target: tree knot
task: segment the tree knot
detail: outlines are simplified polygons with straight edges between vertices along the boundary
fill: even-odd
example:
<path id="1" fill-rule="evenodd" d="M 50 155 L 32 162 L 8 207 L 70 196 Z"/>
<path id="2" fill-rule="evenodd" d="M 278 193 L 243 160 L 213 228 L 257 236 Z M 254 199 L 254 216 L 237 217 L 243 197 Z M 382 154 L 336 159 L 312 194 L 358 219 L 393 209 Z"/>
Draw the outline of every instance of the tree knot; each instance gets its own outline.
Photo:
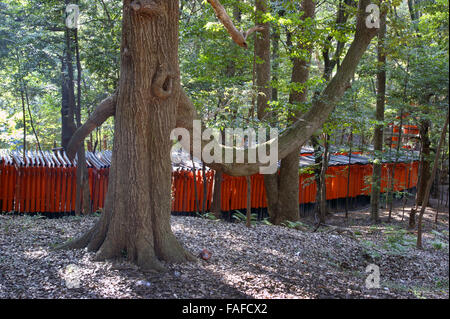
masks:
<path id="1" fill-rule="evenodd" d="M 154 79 L 152 83 L 152 90 L 153 94 L 159 98 L 164 99 L 168 98 L 172 94 L 173 88 L 173 81 L 175 77 L 173 73 L 169 71 L 169 70 L 166 64 L 161 64 L 159 66 Z"/>
<path id="2" fill-rule="evenodd" d="M 157 3 L 153 0 L 135 0 L 131 2 L 131 7 L 136 13 L 149 16 L 157 15 L 161 15 L 163 13 L 163 9 L 161 5 Z"/>

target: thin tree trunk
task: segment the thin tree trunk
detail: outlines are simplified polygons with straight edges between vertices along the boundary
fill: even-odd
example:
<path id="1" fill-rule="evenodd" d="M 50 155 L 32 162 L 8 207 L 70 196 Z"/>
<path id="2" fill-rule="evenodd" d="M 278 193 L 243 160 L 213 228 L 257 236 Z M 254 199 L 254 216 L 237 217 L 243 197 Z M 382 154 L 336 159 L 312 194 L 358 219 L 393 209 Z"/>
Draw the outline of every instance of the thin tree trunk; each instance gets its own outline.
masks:
<path id="1" fill-rule="evenodd" d="M 375 126 L 374 147 L 374 157 L 372 181 L 371 200 L 371 218 L 373 222 L 379 222 L 379 214 L 381 183 L 382 156 L 383 148 L 383 130 L 384 126 L 382 123 L 384 120 L 385 98 L 386 90 L 386 53 L 385 46 L 386 24 L 386 15 L 382 14 L 380 18 L 380 28 L 378 36 L 378 60 L 377 83 L 377 94 L 376 115 L 376 119 L 379 123 Z"/>
<path id="2" fill-rule="evenodd" d="M 439 187 L 441 183 L 442 178 L 442 174 L 444 165 L 444 160 L 446 141 L 445 137 L 444 136 L 443 149 L 441 153 L 441 163 L 438 176 L 438 183 L 437 181 L 438 187 L 438 196 L 435 198 L 439 199 L 437 200 L 438 204 L 436 212 L 435 221 L 436 225 L 438 221 L 438 219 L 439 211 L 441 207 L 443 199 L 443 193 L 442 186 L 440 189 Z"/>
<path id="3" fill-rule="evenodd" d="M 77 193 L 80 197 L 76 197 L 76 215 L 80 215 L 83 211 L 85 215 L 86 214 L 92 214 L 92 209 L 89 185 L 89 177 L 87 165 L 86 160 L 84 143 L 82 143 L 78 151 L 78 157 L 79 161 L 77 166 Z M 75 49 L 76 55 L 77 77 L 77 101 L 75 113 L 76 121 L 76 125 L 78 129 L 82 126 L 81 119 L 81 85 L 82 71 L 79 51 L 78 30 L 75 28 L 74 35 Z M 78 191 L 79 187 L 80 191 Z"/>
<path id="4" fill-rule="evenodd" d="M 278 98 L 278 81 L 279 75 L 278 77 L 279 69 L 279 49 L 280 33 L 278 28 L 274 27 L 273 29 L 272 27 L 272 35 L 271 33 L 272 41 L 272 83 L 274 83 L 274 86 L 272 88 L 272 100 L 277 102 Z"/>
<path id="5" fill-rule="evenodd" d="M 324 144 L 324 152 L 322 156 L 322 161 L 320 177 L 320 202 L 316 204 L 319 205 L 320 209 L 319 210 L 319 218 L 321 224 L 325 223 L 327 212 L 328 214 L 328 209 L 326 199 L 326 172 L 328 168 L 329 156 L 328 134 L 325 133 Z"/>
<path id="6" fill-rule="evenodd" d="M 27 151 L 26 144 L 26 119 L 25 102 L 24 97 L 23 86 L 20 91 L 21 95 L 22 107 L 23 123 L 24 127 L 23 132 L 23 160 L 26 164 L 26 149 Z"/>
<path id="7" fill-rule="evenodd" d="M 271 222 L 275 224 L 279 224 L 287 220 L 292 221 L 299 221 L 299 154 L 301 149 L 301 145 L 281 160 L 279 174 L 269 175 L 264 175 L 264 182 L 268 203 L 268 209 Z M 298 43 L 298 50 L 308 50 L 308 58 L 294 58 L 291 79 L 291 83 L 301 84 L 305 85 L 309 77 L 309 63 L 311 56 L 312 50 L 311 46 Z M 291 90 L 288 101 L 292 104 L 305 102 L 309 93 L 306 87 L 299 91 Z M 301 19 L 314 18 L 315 5 L 313 1 L 309 0 L 304 0 L 302 3 L 302 10 L 304 13 Z M 297 112 L 290 120 L 295 121 L 300 117 L 301 113 Z"/>
<path id="8" fill-rule="evenodd" d="M 421 158 L 420 181 L 418 185 L 416 200 L 416 206 L 421 206 L 423 202 L 424 197 L 427 184 L 430 177 L 430 160 L 429 160 L 431 149 L 430 151 L 431 142 L 429 138 L 429 128 L 430 124 L 428 120 L 421 120 L 419 127 L 421 141 L 422 147 Z"/>
<path id="9" fill-rule="evenodd" d="M 211 211 L 217 219 L 221 217 L 221 193 L 222 175 L 223 175 L 222 171 L 218 170 L 215 171 L 214 179 L 214 183 L 213 200 L 211 207 Z"/>
<path id="10" fill-rule="evenodd" d="M 413 168 L 413 157 L 411 157 L 411 162 L 408 171 L 407 179 L 405 187 L 403 200 L 402 215 L 402 223 L 404 219 L 406 202 L 407 202 L 409 193 L 406 191 L 410 190 L 408 188 L 410 184 L 411 176 L 411 172 Z"/>
<path id="11" fill-rule="evenodd" d="M 246 219 L 246 225 L 249 229 L 251 226 L 251 178 L 250 176 L 246 176 L 247 188 L 247 200 Z"/>
<path id="12" fill-rule="evenodd" d="M 204 214 L 206 209 L 206 205 L 207 189 L 207 184 L 206 171 L 204 162 L 202 162 L 202 171 L 203 189 L 202 207 L 202 214 Z"/>
<path id="13" fill-rule="evenodd" d="M 353 142 L 353 129 L 351 126 L 350 131 L 350 145 L 348 157 L 348 163 L 347 182 L 347 191 L 345 209 L 345 217 L 348 218 L 349 204 L 350 187 L 351 167 L 352 150 Z"/>
<path id="14" fill-rule="evenodd" d="M 395 174 L 396 166 L 398 162 L 399 159 L 401 142 L 403 125 L 403 109 L 401 109 L 400 116 L 399 133 L 396 148 L 396 155 L 394 163 L 391 174 L 390 183 L 391 181 L 390 186 L 388 192 L 388 199 L 389 207 L 388 222 L 392 221 L 391 220 L 393 207 L 393 196 L 395 181 Z"/>
<path id="15" fill-rule="evenodd" d="M 42 151 L 40 143 L 39 138 L 35 129 L 35 127 L 29 101 L 28 89 L 26 84 L 24 84 L 25 92 L 25 98 L 28 111 L 30 119 L 30 123 L 33 131 L 34 137 L 35 135 L 37 145 L 40 152 L 42 155 Z"/>
<path id="16" fill-rule="evenodd" d="M 194 186 L 194 193 L 195 205 L 194 209 L 197 214 L 199 213 L 199 203 L 198 194 L 196 170 L 195 165 L 194 158 L 192 155 L 192 167 Z"/>
<path id="17" fill-rule="evenodd" d="M 263 15 L 268 12 L 268 4 L 267 0 L 256 0 L 255 3 L 256 21 L 256 25 L 261 27 L 264 29 L 255 35 L 255 56 L 263 62 L 261 63 L 256 63 L 256 78 L 257 100 L 257 112 L 259 120 L 263 119 L 266 114 L 266 108 L 268 107 L 268 103 L 271 99 L 271 90 L 270 85 L 271 75 L 270 52 L 270 22 L 263 22 Z"/>

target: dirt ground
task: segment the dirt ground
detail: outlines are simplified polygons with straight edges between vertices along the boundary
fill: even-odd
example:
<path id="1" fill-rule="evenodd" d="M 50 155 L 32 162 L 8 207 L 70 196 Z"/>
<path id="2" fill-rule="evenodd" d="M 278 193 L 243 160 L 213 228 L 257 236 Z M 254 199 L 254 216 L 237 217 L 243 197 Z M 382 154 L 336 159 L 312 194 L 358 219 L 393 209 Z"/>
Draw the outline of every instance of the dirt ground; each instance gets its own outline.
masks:
<path id="1" fill-rule="evenodd" d="M 79 235 L 90 228 L 98 217 L 66 217 L 58 219 L 47 219 L 39 217 L 0 215 L 0 298 L 449 298 L 449 255 L 448 208 L 442 207 L 437 224 L 434 223 L 436 209 L 428 208 L 424 217 L 424 250 L 415 249 L 415 231 L 407 232 L 409 203 L 403 220 L 401 201 L 394 210 L 392 222 L 388 223 L 386 210 L 382 214 L 382 223 L 372 226 L 368 219 L 368 208 L 350 212 L 348 221 L 342 212 L 336 213 L 328 219 L 327 225 L 314 232 L 314 225 L 304 221 L 293 228 L 256 223 L 249 229 L 242 223 L 235 223 L 191 217 L 172 217 L 172 230 L 189 251 L 196 255 L 205 247 L 213 254 L 211 260 L 175 265 L 167 265 L 167 273 L 143 272 L 123 260 L 93 262 L 94 254 L 85 250 L 60 251 L 52 249 L 58 244 Z M 375 280 L 379 269 L 379 287 Z M 372 266 L 366 274 L 367 265 Z"/>

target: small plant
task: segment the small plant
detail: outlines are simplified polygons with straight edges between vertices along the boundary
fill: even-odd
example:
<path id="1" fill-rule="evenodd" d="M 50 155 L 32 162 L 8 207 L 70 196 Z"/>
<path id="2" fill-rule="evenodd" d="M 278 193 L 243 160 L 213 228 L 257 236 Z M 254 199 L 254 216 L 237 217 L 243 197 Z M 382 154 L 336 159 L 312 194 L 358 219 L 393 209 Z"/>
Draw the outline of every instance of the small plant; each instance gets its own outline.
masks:
<path id="1" fill-rule="evenodd" d="M 232 217 L 233 218 L 238 222 L 246 222 L 247 216 L 239 211 L 235 210 L 235 212 Z M 257 222 L 257 214 L 251 214 L 251 225 L 255 225 Z"/>
<path id="2" fill-rule="evenodd" d="M 439 250 L 445 249 L 444 248 L 448 245 L 438 240 L 435 240 L 432 242 L 431 243 L 434 249 Z"/>
<path id="3" fill-rule="evenodd" d="M 418 288 L 412 288 L 411 291 L 417 299 L 425 299 L 425 298 L 422 291 Z"/>
<path id="4" fill-rule="evenodd" d="M 261 222 L 262 224 L 271 226 L 273 225 L 269 220 L 269 218 L 264 218 Z"/>
<path id="5" fill-rule="evenodd" d="M 378 231 L 378 226 L 376 225 L 371 225 L 368 230 L 369 233 L 372 234 L 373 234 Z"/>
<path id="6" fill-rule="evenodd" d="M 381 257 L 381 253 L 380 252 L 376 250 L 375 245 L 373 242 L 367 240 L 363 240 L 361 243 L 363 246 L 363 253 L 367 255 L 373 260 L 377 259 Z"/>
<path id="7" fill-rule="evenodd" d="M 93 213 L 92 216 L 96 217 L 100 217 L 102 212 L 103 212 L 102 208 L 100 208 L 100 209 Z"/>
<path id="8" fill-rule="evenodd" d="M 202 217 L 206 219 L 213 220 L 218 220 L 218 219 L 214 214 L 210 212 L 205 212 L 207 213 L 204 213 Z"/>
<path id="9" fill-rule="evenodd" d="M 305 227 L 307 226 L 303 223 L 299 221 L 294 222 L 287 220 L 281 223 L 281 225 L 282 225 L 289 228 L 293 229 L 297 229 L 301 227 L 307 228 Z"/>
<path id="10" fill-rule="evenodd" d="M 384 245 L 384 248 L 394 254 L 398 254 L 402 255 L 410 248 L 415 247 L 416 240 L 415 237 L 411 236 L 406 230 L 402 229 L 397 229 L 390 227 L 383 233 L 387 234 L 386 241 Z"/>
<path id="11" fill-rule="evenodd" d="M 242 222 L 246 220 L 246 216 L 242 213 L 241 212 L 236 210 L 233 215 L 232 218 L 236 220 L 238 222 Z"/>
<path id="12" fill-rule="evenodd" d="M 25 216 L 25 220 L 30 221 L 39 219 L 43 219 L 47 218 L 43 215 L 39 213 L 38 213 L 34 215 L 29 214 L 23 215 Z"/>
<path id="13" fill-rule="evenodd" d="M 195 212 L 196 216 L 204 219 L 214 220 L 218 220 L 218 218 L 211 212 L 199 213 L 201 212 Z"/>
<path id="14" fill-rule="evenodd" d="M 436 278 L 435 280 L 435 284 L 436 288 L 441 289 L 448 289 L 449 287 L 449 283 L 448 279 L 446 279 Z"/>

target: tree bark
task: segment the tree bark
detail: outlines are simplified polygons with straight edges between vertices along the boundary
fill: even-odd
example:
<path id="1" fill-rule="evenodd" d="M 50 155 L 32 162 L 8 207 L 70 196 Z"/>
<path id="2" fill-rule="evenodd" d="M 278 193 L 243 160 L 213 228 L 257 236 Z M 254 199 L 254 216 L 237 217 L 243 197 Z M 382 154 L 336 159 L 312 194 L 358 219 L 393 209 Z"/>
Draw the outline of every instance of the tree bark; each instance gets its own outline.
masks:
<path id="1" fill-rule="evenodd" d="M 61 147 L 66 148 L 69 144 L 69 142 L 75 129 L 73 125 L 73 121 L 69 120 L 71 113 L 73 117 L 73 114 L 70 110 L 72 106 L 70 91 L 72 86 L 72 93 L 73 91 L 73 76 L 72 79 L 72 83 L 69 75 L 67 59 L 67 53 L 64 53 L 61 59 L 61 94 L 62 98 L 61 103 L 61 117 L 62 121 L 61 140 Z"/>
<path id="2" fill-rule="evenodd" d="M 181 262 L 195 258 L 185 250 L 172 233 L 170 225 L 171 199 L 171 178 L 172 168 L 170 160 L 171 141 L 170 134 L 176 123 L 176 110 L 180 93 L 178 57 L 178 1 L 172 0 L 157 3 L 144 1 L 136 2 L 124 0 L 123 8 L 121 55 L 121 73 L 117 101 L 113 151 L 108 190 L 106 197 L 104 213 L 94 228 L 82 237 L 65 247 L 73 247 L 88 246 L 89 251 L 97 251 L 97 260 L 119 257 L 125 252 L 128 260 L 137 263 L 142 269 L 165 270 L 161 261 L 172 262 Z"/>
<path id="3" fill-rule="evenodd" d="M 423 202 L 428 181 L 430 178 L 430 162 L 429 158 L 431 150 L 430 151 L 431 142 L 429 138 L 429 128 L 430 124 L 428 120 L 421 120 L 419 125 L 419 129 L 422 147 L 421 158 L 420 180 L 417 187 L 416 206 L 421 206 Z"/>
<path id="4" fill-rule="evenodd" d="M 382 13 L 380 20 L 380 31 L 378 35 L 378 60 L 377 83 L 377 93 L 376 116 L 378 123 L 375 127 L 374 142 L 374 158 L 372 179 L 371 200 L 371 218 L 373 222 L 379 222 L 379 204 L 381 188 L 382 150 L 383 152 L 383 132 L 384 126 L 382 122 L 384 121 L 385 100 L 386 90 L 386 72 L 385 68 L 386 62 L 385 39 L 386 29 L 386 15 Z"/>
<path id="5" fill-rule="evenodd" d="M 215 171 L 214 180 L 214 184 L 213 199 L 211 207 L 211 211 L 217 219 L 221 217 L 221 189 L 222 177 L 223 175 L 221 170 L 217 170 Z"/>
<path id="6" fill-rule="evenodd" d="M 223 24 L 235 43 L 244 48 L 248 47 L 246 40 L 248 36 L 257 31 L 261 31 L 262 30 L 260 26 L 256 26 L 251 28 L 245 32 L 240 32 L 234 25 L 227 13 L 225 9 L 218 0 L 207 0 L 213 8 L 219 21 Z"/>
<path id="7" fill-rule="evenodd" d="M 251 226 L 251 178 L 250 176 L 246 176 L 247 190 L 247 196 L 246 218 L 246 227 L 250 228 Z"/>
<path id="8" fill-rule="evenodd" d="M 266 108 L 268 107 L 268 103 L 271 99 L 271 91 L 270 82 L 271 78 L 270 43 L 270 24 L 267 22 L 263 22 L 263 16 L 267 11 L 267 0 L 256 0 L 255 4 L 256 18 L 257 26 L 261 27 L 262 31 L 258 34 L 256 34 L 255 41 L 255 53 L 257 58 L 263 62 L 259 63 L 256 63 L 256 78 L 257 100 L 257 111 L 258 119 L 262 120 L 266 114 Z"/>
<path id="9" fill-rule="evenodd" d="M 91 198 L 90 199 L 89 179 L 88 170 L 86 160 L 84 143 L 82 143 L 78 150 L 77 180 L 76 203 L 76 215 L 80 215 L 81 213 L 88 214 L 92 213 Z M 77 98 L 75 114 L 77 128 L 82 127 L 81 120 L 81 83 L 82 71 L 79 51 L 78 30 L 75 28 L 74 35 L 75 49 L 76 57 L 77 79 Z"/>
<path id="10" fill-rule="evenodd" d="M 429 200 L 431 189 L 434 177 L 435 177 L 438 165 L 440 152 L 444 139 L 445 141 L 447 127 L 449 123 L 449 112 L 447 112 L 446 121 L 442 129 L 442 130 L 438 146 L 436 151 L 431 177 L 427 182 L 421 209 L 418 219 L 417 246 L 418 250 L 423 248 L 422 241 L 422 221 L 425 210 Z"/>

